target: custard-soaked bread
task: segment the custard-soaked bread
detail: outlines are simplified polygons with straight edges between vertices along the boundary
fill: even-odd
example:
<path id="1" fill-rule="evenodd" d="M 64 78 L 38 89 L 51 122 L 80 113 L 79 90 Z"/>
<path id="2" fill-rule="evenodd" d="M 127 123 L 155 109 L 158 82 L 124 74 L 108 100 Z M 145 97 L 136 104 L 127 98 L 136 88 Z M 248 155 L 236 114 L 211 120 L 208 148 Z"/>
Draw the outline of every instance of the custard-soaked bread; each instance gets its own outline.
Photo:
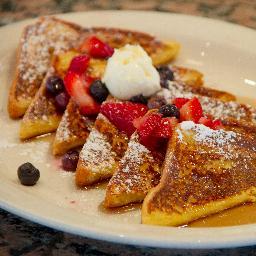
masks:
<path id="1" fill-rule="evenodd" d="M 217 130 L 213 130 L 205 126 L 196 124 L 192 122 L 182 122 L 173 135 L 170 141 L 163 169 L 163 173 L 159 185 L 152 189 L 146 197 L 143 203 L 142 212 L 142 223 L 147 224 L 177 226 L 186 224 L 192 221 L 224 210 L 247 202 L 256 202 L 256 139 L 231 131 Z"/>
<path id="2" fill-rule="evenodd" d="M 93 125 L 93 120 L 85 116 L 80 114 L 79 108 L 72 98 L 70 100 L 59 125 L 57 130 L 53 144 L 53 155 L 61 155 L 71 149 L 82 145 L 85 143 L 88 136 Z"/>
<path id="3" fill-rule="evenodd" d="M 46 83 L 47 79 L 55 74 L 55 71 L 52 67 L 47 73 L 40 88 L 37 92 L 29 107 L 24 115 L 20 125 L 20 139 L 24 140 L 25 139 L 55 131 L 58 126 L 61 119 L 62 113 L 57 110 L 55 103 L 55 98 L 48 95 L 46 88 Z"/>
<path id="4" fill-rule="evenodd" d="M 8 109 L 10 117 L 14 118 L 18 118 L 23 115 L 36 94 L 51 63 L 51 58 L 53 54 L 58 54 L 63 51 L 74 47 L 78 40 L 82 29 L 78 26 L 52 17 L 44 17 L 39 19 L 36 23 L 28 26 L 24 30 L 21 38 L 17 56 L 17 60 L 16 69 L 12 86 L 11 87 L 9 95 Z"/>
<path id="5" fill-rule="evenodd" d="M 95 126 L 90 133 L 80 153 L 77 167 L 76 172 L 76 182 L 77 186 L 82 187 L 93 184 L 99 181 L 112 177 L 112 176 L 116 169 L 120 159 L 123 155 L 126 150 L 128 142 L 128 138 L 125 134 L 120 132 L 103 114 L 99 114 L 95 122 Z"/>
<path id="6" fill-rule="evenodd" d="M 104 203 L 105 207 L 117 207 L 129 204 L 135 202 L 142 202 L 144 198 L 150 189 L 154 187 L 159 183 L 160 177 L 160 173 L 161 163 L 160 159 L 153 155 L 146 147 L 139 143 L 139 139 L 137 133 L 134 133 L 131 138 L 128 144 L 128 147 L 123 157 L 120 161 L 118 168 L 109 182 L 106 189 L 106 193 Z"/>

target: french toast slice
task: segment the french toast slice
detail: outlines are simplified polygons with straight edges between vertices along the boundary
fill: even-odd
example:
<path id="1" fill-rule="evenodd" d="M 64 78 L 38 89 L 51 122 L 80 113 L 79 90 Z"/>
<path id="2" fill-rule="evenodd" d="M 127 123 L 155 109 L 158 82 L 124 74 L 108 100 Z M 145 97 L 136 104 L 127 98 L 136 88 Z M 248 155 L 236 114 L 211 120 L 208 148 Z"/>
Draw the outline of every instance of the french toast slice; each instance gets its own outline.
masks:
<path id="1" fill-rule="evenodd" d="M 143 203 L 142 210 L 142 224 L 177 226 L 184 225 L 192 221 L 224 210 L 247 202 L 256 202 L 256 139 L 232 131 L 214 130 L 201 125 L 188 121 L 180 124 L 174 133 L 169 143 L 160 183 L 148 193 Z"/>
<path id="2" fill-rule="evenodd" d="M 48 78 L 55 74 L 54 68 L 48 69 L 48 71 L 44 79 L 40 88 L 37 92 L 29 107 L 26 111 L 20 124 L 20 139 L 23 140 L 28 139 L 32 137 L 48 133 L 55 131 L 58 126 L 61 119 L 62 115 L 57 109 L 55 105 L 55 101 L 54 97 L 48 97 L 46 89 L 46 82 Z"/>
<path id="3" fill-rule="evenodd" d="M 95 123 L 95 127 L 93 127 L 80 153 L 78 162 L 76 170 L 76 185 L 79 187 L 84 187 L 106 179 L 111 177 L 116 169 L 119 161 L 123 155 L 126 150 L 128 142 L 128 138 L 125 134 L 120 132 L 103 114 L 99 114 L 96 119 Z"/>
<path id="4" fill-rule="evenodd" d="M 86 141 L 94 122 L 94 120 L 85 116 L 80 114 L 79 108 L 72 98 L 70 99 L 66 109 L 57 129 L 53 144 L 53 155 L 61 155 L 65 153 L 69 150 L 83 145 Z"/>
<path id="5" fill-rule="evenodd" d="M 132 136 L 128 144 L 128 147 L 123 157 L 120 161 L 118 167 L 116 171 L 110 180 L 107 186 L 106 191 L 104 202 L 104 206 L 108 208 L 115 207 L 119 207 L 134 202 L 142 202 L 149 190 L 156 186 L 159 182 L 160 178 L 161 159 L 155 155 L 149 150 L 139 142 L 138 134 L 135 132 Z"/>
<path id="6" fill-rule="evenodd" d="M 11 118 L 19 118 L 23 115 L 32 101 L 42 82 L 47 71 L 50 66 L 52 55 L 73 48 L 79 39 L 81 32 L 81 27 L 71 23 L 51 17 L 42 17 L 34 24 L 27 26 L 23 31 L 17 53 L 16 69 L 12 85 L 9 92 L 8 111 Z"/>

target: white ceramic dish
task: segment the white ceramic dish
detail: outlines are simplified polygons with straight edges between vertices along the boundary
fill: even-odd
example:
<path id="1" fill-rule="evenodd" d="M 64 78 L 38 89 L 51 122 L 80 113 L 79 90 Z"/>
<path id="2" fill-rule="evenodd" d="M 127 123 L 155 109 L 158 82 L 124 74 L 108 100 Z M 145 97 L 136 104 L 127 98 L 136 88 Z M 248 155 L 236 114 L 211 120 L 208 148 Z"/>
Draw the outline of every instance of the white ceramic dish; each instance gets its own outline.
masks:
<path id="1" fill-rule="evenodd" d="M 48 137 L 26 143 L 19 143 L 18 134 L 19 121 L 10 120 L 7 115 L 6 106 L 8 90 L 14 73 L 15 51 L 23 27 L 33 21 L 30 20 L 0 28 L 1 39 L 0 44 L 0 135 L 0 207 L 25 218 L 51 227 L 72 233 L 103 240 L 122 243 L 171 248 L 202 248 L 235 247 L 256 244 L 256 224 L 218 228 L 181 228 L 146 226 L 140 224 L 140 214 L 139 210 L 132 211 L 120 214 L 108 214 L 101 211 L 99 206 L 104 196 L 104 188 L 80 191 L 75 188 L 72 175 L 60 171 L 50 153 L 51 146 Z M 256 32 L 250 29 L 214 20 L 181 15 L 167 14 L 150 12 L 118 11 L 75 13 L 60 15 L 61 18 L 75 22 L 84 26 L 115 26 L 143 31 L 151 33 L 162 39 L 169 39 L 174 38 L 182 44 L 182 51 L 176 63 L 201 70 L 205 75 L 206 83 L 244 97 L 256 98 L 256 50 L 255 46 L 256 38 Z M 41 179 L 35 187 L 26 187 L 19 184 L 16 173 L 17 167 L 25 161 L 29 161 L 36 165 L 41 171 Z"/>

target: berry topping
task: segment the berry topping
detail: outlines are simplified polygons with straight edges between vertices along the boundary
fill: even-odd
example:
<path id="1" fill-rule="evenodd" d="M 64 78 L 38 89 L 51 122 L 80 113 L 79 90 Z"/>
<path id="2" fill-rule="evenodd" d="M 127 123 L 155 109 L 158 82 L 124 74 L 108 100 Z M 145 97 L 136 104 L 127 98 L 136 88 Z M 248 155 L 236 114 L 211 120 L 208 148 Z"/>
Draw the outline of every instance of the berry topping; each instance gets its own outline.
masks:
<path id="1" fill-rule="evenodd" d="M 91 85 L 89 90 L 91 95 L 97 102 L 101 103 L 106 100 L 107 96 L 108 96 L 109 92 L 105 84 L 100 80 L 95 80 Z"/>
<path id="2" fill-rule="evenodd" d="M 161 106 L 159 110 L 159 114 L 160 112 L 163 116 L 164 117 L 176 117 L 178 120 L 180 116 L 180 112 L 179 110 L 176 106 L 172 104 L 173 105 L 169 104 L 167 104 L 162 106 Z"/>
<path id="3" fill-rule="evenodd" d="M 125 132 L 130 137 L 135 130 L 135 128 L 133 124 L 134 119 L 145 115 L 147 111 L 148 110 L 146 106 L 141 104 L 128 102 L 115 102 L 111 103 L 104 103 L 102 104 L 100 112 L 108 118 L 119 130 Z"/>
<path id="4" fill-rule="evenodd" d="M 67 104 L 68 106 L 69 98 L 70 98 L 68 94 L 66 93 L 68 92 L 63 91 L 65 92 L 63 92 L 59 94 L 55 97 L 55 105 L 57 109 L 61 112 L 64 112 L 66 108 Z"/>
<path id="5" fill-rule="evenodd" d="M 159 72 L 160 78 L 160 83 L 161 87 L 166 88 L 168 88 L 168 81 L 173 81 L 174 79 L 174 75 L 171 69 L 167 66 L 160 66 L 162 67 L 158 67 L 157 70 Z"/>
<path id="6" fill-rule="evenodd" d="M 219 119 L 215 119 L 217 120 L 214 120 L 211 128 L 215 130 L 223 129 L 224 128 L 222 123 Z"/>
<path id="7" fill-rule="evenodd" d="M 159 138 L 170 138 L 171 135 L 173 130 L 178 123 L 178 120 L 174 117 L 164 117 L 166 118 L 162 118 L 157 127 L 155 131 L 154 130 L 154 135 Z"/>
<path id="8" fill-rule="evenodd" d="M 156 97 L 151 97 L 148 101 L 147 105 L 149 109 L 158 109 L 162 106 L 166 104 L 166 102 L 164 98 L 165 97 L 158 96 L 154 96 Z"/>
<path id="9" fill-rule="evenodd" d="M 212 129 L 216 130 L 221 129 L 223 128 L 223 124 L 222 123 L 219 119 L 214 120 L 213 121 L 211 117 L 207 116 L 204 116 L 200 118 L 198 122 L 200 124 L 202 124 Z"/>
<path id="10" fill-rule="evenodd" d="M 79 157 L 79 153 L 76 151 L 68 151 L 62 158 L 62 168 L 67 171 L 72 171 L 73 173 L 76 169 Z"/>
<path id="11" fill-rule="evenodd" d="M 64 89 L 64 85 L 63 81 L 60 77 L 56 76 L 52 76 L 48 78 L 46 82 L 46 91 L 51 95 L 55 96 L 62 92 Z"/>
<path id="12" fill-rule="evenodd" d="M 27 162 L 28 163 L 25 163 L 20 166 L 19 167 L 17 171 L 18 177 L 22 185 L 30 186 L 35 185 L 38 180 L 40 176 L 40 173 L 38 169 L 34 167 L 31 163 Z"/>
<path id="13" fill-rule="evenodd" d="M 147 105 L 147 104 L 148 101 L 146 97 L 141 94 L 134 96 L 131 98 L 130 99 L 131 102 L 135 103 L 139 103 Z"/>
<path id="14" fill-rule="evenodd" d="M 89 56 L 85 55 L 80 55 L 75 57 L 74 57 L 71 62 L 69 68 L 69 70 L 71 70 L 79 74 L 84 73 L 87 69 L 89 64 L 90 58 Z"/>
<path id="15" fill-rule="evenodd" d="M 156 147 L 157 141 L 156 137 L 152 136 L 154 132 L 161 120 L 162 116 L 161 114 L 154 112 L 150 112 L 145 115 L 145 116 L 138 120 L 135 120 L 134 123 L 135 127 L 136 126 L 138 134 L 139 134 L 140 140 L 141 143 L 151 149 Z"/>
<path id="16" fill-rule="evenodd" d="M 71 71 L 68 71 L 65 77 L 64 81 L 66 89 L 69 94 L 75 101 L 77 103 L 82 114 L 87 115 L 93 115 L 98 114 L 100 109 L 100 105 L 96 102 L 90 94 L 89 92 L 89 88 L 92 82 L 93 82 L 93 78 L 85 75 L 86 74 L 78 74 L 70 70 Z"/>
<path id="17" fill-rule="evenodd" d="M 196 123 L 198 123 L 199 119 L 203 116 L 203 112 L 202 107 L 199 101 L 196 97 L 194 97 L 182 106 L 180 110 L 180 115 L 181 121 L 193 121 Z"/>
<path id="18" fill-rule="evenodd" d="M 180 109 L 183 105 L 189 101 L 189 99 L 187 98 L 175 98 L 172 103 L 178 108 Z"/>
<path id="19" fill-rule="evenodd" d="M 102 41 L 95 36 L 92 36 L 86 40 L 85 41 L 80 48 L 81 51 L 84 52 L 88 53 L 90 55 L 95 58 L 108 58 L 112 56 L 114 52 L 114 49 L 107 44 Z"/>

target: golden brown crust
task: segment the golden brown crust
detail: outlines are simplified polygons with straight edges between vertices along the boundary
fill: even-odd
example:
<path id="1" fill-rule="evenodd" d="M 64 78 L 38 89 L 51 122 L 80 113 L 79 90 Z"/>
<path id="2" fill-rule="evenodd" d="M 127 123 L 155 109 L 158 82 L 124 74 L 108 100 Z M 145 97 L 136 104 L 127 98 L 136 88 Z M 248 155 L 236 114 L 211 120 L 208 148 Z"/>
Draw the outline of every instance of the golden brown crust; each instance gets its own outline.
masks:
<path id="1" fill-rule="evenodd" d="M 256 140 L 248 136 L 233 132 L 215 131 L 209 129 L 201 125 L 192 125 L 190 129 L 179 128 L 174 134 L 170 142 L 165 161 L 162 176 L 159 185 L 150 192 L 143 204 L 142 218 L 143 223 L 156 224 L 181 225 L 196 219 L 225 209 L 241 203 L 256 200 L 256 196 L 252 188 L 256 186 L 256 152 L 255 150 Z"/>
<path id="2" fill-rule="evenodd" d="M 61 155 L 71 149 L 76 147 L 81 146 L 85 143 L 90 131 L 90 129 L 93 124 L 93 120 L 91 120 L 87 117 L 83 116 L 80 112 L 78 106 L 71 98 L 60 123 L 57 130 L 55 138 L 53 144 L 53 155 Z"/>
<path id="3" fill-rule="evenodd" d="M 43 17 L 34 24 L 27 26 L 23 31 L 18 48 L 15 73 L 12 85 L 10 89 L 8 104 L 8 110 L 11 118 L 18 118 L 23 115 L 37 92 L 46 73 L 50 65 L 51 57 L 54 51 L 60 51 L 72 46 L 77 37 L 81 32 L 81 28 L 74 24 L 51 17 Z M 67 36 L 63 33 L 67 31 Z"/>
<path id="4" fill-rule="evenodd" d="M 40 88 L 36 94 L 29 107 L 25 113 L 21 122 L 20 131 L 20 139 L 24 140 L 32 137 L 44 134 L 55 131 L 59 124 L 62 114 L 57 109 L 55 105 L 55 98 L 47 94 L 46 90 L 45 85 L 47 78 L 54 74 L 54 70 L 49 70 Z"/>
<path id="5" fill-rule="evenodd" d="M 128 146 L 127 150 L 124 155 L 120 161 L 117 170 L 109 182 L 107 186 L 106 191 L 104 202 L 105 207 L 117 207 L 126 205 L 130 203 L 141 202 L 144 198 L 150 189 L 154 187 L 159 183 L 161 162 L 157 158 L 153 156 L 151 152 L 139 143 L 137 134 L 135 133 L 130 140 Z"/>

